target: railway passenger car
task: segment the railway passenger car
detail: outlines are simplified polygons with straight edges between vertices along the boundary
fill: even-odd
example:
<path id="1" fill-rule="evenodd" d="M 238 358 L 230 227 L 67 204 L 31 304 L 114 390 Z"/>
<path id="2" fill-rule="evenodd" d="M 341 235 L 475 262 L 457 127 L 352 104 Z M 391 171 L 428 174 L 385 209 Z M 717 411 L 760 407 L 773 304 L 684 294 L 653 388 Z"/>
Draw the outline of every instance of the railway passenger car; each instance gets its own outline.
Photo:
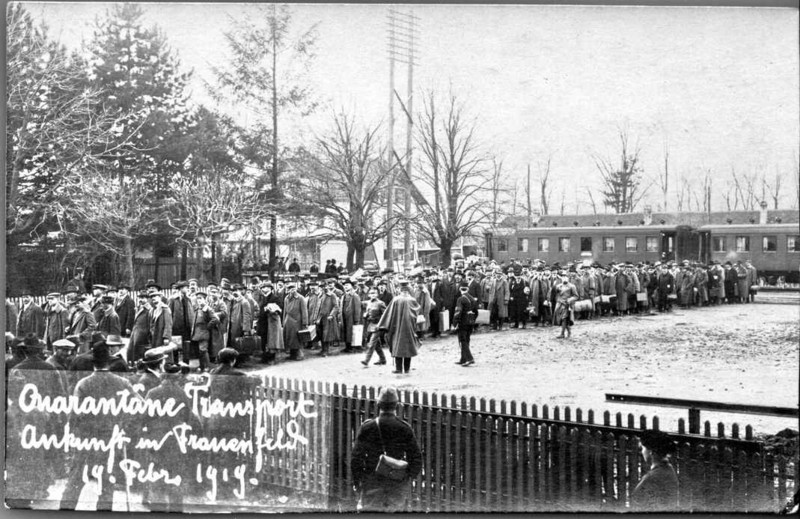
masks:
<path id="1" fill-rule="evenodd" d="M 524 262 L 535 259 L 543 260 L 549 264 L 585 260 L 607 264 L 612 261 L 618 262 L 695 261 L 706 263 L 712 260 L 725 261 L 750 260 L 762 276 L 768 278 L 782 276 L 789 282 L 800 282 L 800 235 L 798 211 L 769 211 L 764 210 L 723 213 L 636 213 L 621 215 L 593 215 L 545 216 L 535 219 L 529 227 L 520 219 L 505 219 L 506 226 L 485 235 L 487 249 L 491 258 L 501 262 L 516 259 Z"/>

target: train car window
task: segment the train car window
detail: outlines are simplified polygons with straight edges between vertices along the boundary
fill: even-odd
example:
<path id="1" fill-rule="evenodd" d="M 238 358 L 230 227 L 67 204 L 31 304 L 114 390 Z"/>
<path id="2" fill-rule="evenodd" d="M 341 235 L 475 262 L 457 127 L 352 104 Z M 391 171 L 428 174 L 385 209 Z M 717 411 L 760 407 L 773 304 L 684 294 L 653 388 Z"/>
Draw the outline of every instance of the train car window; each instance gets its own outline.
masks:
<path id="1" fill-rule="evenodd" d="M 647 236 L 646 239 L 646 252 L 658 252 L 658 246 L 659 238 L 654 236 Z"/>
<path id="2" fill-rule="evenodd" d="M 545 252 L 545 253 L 549 252 L 549 242 L 550 244 L 549 238 L 538 238 L 538 242 L 537 249 L 538 252 Z"/>
<path id="3" fill-rule="evenodd" d="M 725 236 L 712 236 L 712 242 L 713 252 L 726 252 L 725 245 Z"/>
<path id="4" fill-rule="evenodd" d="M 615 239 L 612 237 L 604 237 L 603 240 L 603 251 L 606 252 L 614 252 L 615 250 Z"/>
<path id="5" fill-rule="evenodd" d="M 627 237 L 625 238 L 626 248 L 626 252 L 636 252 L 638 248 L 638 238 L 634 237 Z"/>
<path id="6" fill-rule="evenodd" d="M 787 236 L 787 252 L 800 252 L 800 235 L 795 235 L 791 236 Z"/>
<path id="7" fill-rule="evenodd" d="M 507 252 L 508 250 L 508 241 L 504 239 L 498 239 L 498 252 Z"/>
<path id="8" fill-rule="evenodd" d="M 570 238 L 568 237 L 560 237 L 559 240 L 559 252 L 569 252 L 570 248 Z"/>
<path id="9" fill-rule="evenodd" d="M 763 252 L 777 252 L 777 236 L 772 235 L 770 236 L 763 236 L 763 240 L 762 247 Z"/>
<path id="10" fill-rule="evenodd" d="M 736 252 L 750 252 L 750 236 L 736 236 Z"/>
<path id="11" fill-rule="evenodd" d="M 591 252 L 592 250 L 592 238 L 590 237 L 581 237 L 580 240 L 581 252 Z"/>
<path id="12" fill-rule="evenodd" d="M 529 240 L 526 238 L 518 238 L 518 252 L 528 252 L 528 246 Z"/>

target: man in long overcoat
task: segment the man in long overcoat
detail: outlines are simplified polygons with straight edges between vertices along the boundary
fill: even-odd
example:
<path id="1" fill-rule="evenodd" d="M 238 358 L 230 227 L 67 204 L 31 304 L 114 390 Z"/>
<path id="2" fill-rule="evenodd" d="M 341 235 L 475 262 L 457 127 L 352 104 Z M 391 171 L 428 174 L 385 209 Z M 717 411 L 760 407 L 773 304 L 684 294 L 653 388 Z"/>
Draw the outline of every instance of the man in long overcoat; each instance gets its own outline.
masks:
<path id="1" fill-rule="evenodd" d="M 102 310 L 100 313 L 100 318 L 97 325 L 97 330 L 107 335 L 121 335 L 121 327 L 119 318 L 114 309 L 114 305 L 115 301 L 113 297 L 106 295 L 101 298 Z"/>
<path id="2" fill-rule="evenodd" d="M 170 344 L 172 335 L 172 315 L 168 306 L 164 303 L 161 293 L 153 291 L 150 295 L 150 303 L 151 307 L 150 314 L 150 347 L 157 347 Z"/>
<path id="3" fill-rule="evenodd" d="M 194 321 L 194 308 L 188 293 L 188 283 L 185 281 L 178 281 L 174 286 L 180 291 L 174 297 L 169 298 L 169 308 L 172 315 L 172 329 L 171 331 L 173 336 L 181 336 L 183 342 L 190 340 Z"/>
<path id="4" fill-rule="evenodd" d="M 308 327 L 309 319 L 306 299 L 297 292 L 295 282 L 289 282 L 287 285 L 287 295 L 284 302 L 283 323 L 283 334 L 284 346 L 289 352 L 289 360 L 302 360 L 302 349 L 304 345 L 300 341 L 298 334 L 299 331 Z"/>
<path id="5" fill-rule="evenodd" d="M 418 337 L 422 338 L 425 333 L 430 328 L 430 313 L 432 300 L 427 288 L 424 284 L 424 279 L 419 277 L 413 292 L 413 295 L 420 308 L 419 313 L 426 321 L 418 323 L 416 328 Z"/>
<path id="6" fill-rule="evenodd" d="M 343 282 L 344 292 L 341 299 L 342 331 L 342 338 L 346 346 L 342 353 L 350 353 L 354 351 L 353 346 L 353 326 L 363 323 L 361 299 L 354 290 L 352 281 L 348 279 Z M 362 344 L 356 344 L 358 348 Z"/>
<path id="7" fill-rule="evenodd" d="M 70 322 L 67 336 L 76 335 L 80 337 L 80 343 L 78 347 L 78 353 L 84 353 L 89 351 L 91 335 L 96 329 L 97 323 L 86 302 L 83 296 L 76 296 L 68 301 L 70 308 Z"/>
<path id="8" fill-rule="evenodd" d="M 527 309 L 529 298 L 530 290 L 525 280 L 517 276 L 513 270 L 509 268 L 509 322 L 513 322 L 513 328 L 518 328 L 521 322 L 522 328 L 526 328 L 527 318 Z"/>
<path id="9" fill-rule="evenodd" d="M 207 294 L 201 291 L 195 292 L 195 301 L 198 308 L 194 311 L 193 322 L 191 332 L 191 341 L 196 342 L 199 350 L 199 364 L 200 370 L 204 372 L 210 368 L 209 344 L 212 330 L 219 326 L 219 318 L 207 302 Z"/>
<path id="10" fill-rule="evenodd" d="M 118 294 L 115 305 L 115 309 L 120 320 L 120 325 L 123 337 L 129 337 L 133 329 L 133 325 L 136 312 L 136 306 L 130 294 L 130 287 L 126 285 L 119 287 Z"/>
<path id="11" fill-rule="evenodd" d="M 52 345 L 57 341 L 66 337 L 66 332 L 69 326 L 69 313 L 67 309 L 61 302 L 59 293 L 50 293 L 47 297 L 47 302 L 44 310 L 45 314 L 45 329 L 44 338 L 48 349 L 52 349 Z"/>
<path id="12" fill-rule="evenodd" d="M 282 323 L 282 311 L 283 301 L 280 301 L 280 297 L 273 291 L 273 286 L 271 282 L 267 281 L 262 286 L 262 292 L 261 305 L 258 309 L 256 327 L 257 334 L 261 337 L 262 345 L 262 354 L 264 362 L 271 362 L 275 360 L 277 352 L 284 350 Z"/>
<path id="13" fill-rule="evenodd" d="M 334 280 L 330 277 L 326 282 L 325 290 L 320 296 L 319 305 L 315 314 L 311 317 L 317 328 L 317 334 L 321 341 L 322 347 L 321 356 L 327 356 L 331 343 L 340 340 L 340 310 L 338 298 L 334 292 Z"/>
<path id="14" fill-rule="evenodd" d="M 411 358 L 417 355 L 420 343 L 416 333 L 416 322 L 420 307 L 410 292 L 410 281 L 404 278 L 400 283 L 400 293 L 394 297 L 378 323 L 377 329 L 385 334 L 386 342 L 395 360 L 395 369 L 393 373 L 406 373 L 410 371 Z"/>
<path id="15" fill-rule="evenodd" d="M 251 333 L 253 321 L 250 305 L 242 294 L 243 290 L 239 284 L 235 286 L 231 298 L 228 302 L 229 315 L 228 316 L 228 334 L 227 339 L 228 347 L 235 349 L 236 339 L 242 337 L 246 334 Z"/>
<path id="16" fill-rule="evenodd" d="M 22 336 L 33 334 L 40 338 L 44 338 L 45 324 L 45 318 L 43 309 L 34 302 L 31 294 L 25 294 L 22 298 L 22 305 L 20 309 L 17 321 L 17 335 Z"/>
<path id="17" fill-rule="evenodd" d="M 502 270 L 498 268 L 493 273 L 494 280 L 489 289 L 489 302 L 491 325 L 494 330 L 502 329 L 503 323 L 508 316 L 508 304 L 510 296 L 508 285 L 505 275 L 503 275 Z"/>
<path id="18" fill-rule="evenodd" d="M 127 358 L 128 362 L 134 363 L 143 357 L 145 350 L 150 347 L 150 310 L 147 293 L 141 290 L 138 294 L 138 299 L 131 330 L 129 343 L 127 351 Z"/>

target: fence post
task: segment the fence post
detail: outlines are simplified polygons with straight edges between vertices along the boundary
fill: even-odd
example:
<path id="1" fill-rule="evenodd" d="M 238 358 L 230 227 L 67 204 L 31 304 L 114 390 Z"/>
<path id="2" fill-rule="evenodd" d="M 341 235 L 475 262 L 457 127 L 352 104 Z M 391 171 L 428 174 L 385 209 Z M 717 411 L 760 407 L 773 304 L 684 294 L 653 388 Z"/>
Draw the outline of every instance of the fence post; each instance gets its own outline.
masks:
<path id="1" fill-rule="evenodd" d="M 700 423 L 701 425 L 700 416 L 700 410 L 696 408 L 690 408 L 688 411 L 688 416 L 689 434 L 700 434 Z"/>

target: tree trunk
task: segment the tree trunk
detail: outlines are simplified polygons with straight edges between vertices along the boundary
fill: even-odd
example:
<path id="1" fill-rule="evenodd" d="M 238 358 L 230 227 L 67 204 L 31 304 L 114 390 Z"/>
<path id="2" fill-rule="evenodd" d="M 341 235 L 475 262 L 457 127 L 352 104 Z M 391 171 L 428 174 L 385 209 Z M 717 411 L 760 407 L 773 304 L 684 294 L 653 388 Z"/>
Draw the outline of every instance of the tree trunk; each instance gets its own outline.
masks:
<path id="1" fill-rule="evenodd" d="M 440 259 L 440 266 L 447 268 L 446 267 L 450 266 L 451 260 L 451 252 L 452 246 L 454 242 L 451 240 L 447 241 L 443 241 L 440 245 L 440 253 L 439 251 Z"/>
<path id="2" fill-rule="evenodd" d="M 204 247 L 205 246 L 201 246 L 197 251 L 197 271 L 198 269 L 197 277 L 199 286 L 205 286 L 207 282 L 205 272 Z"/>
<path id="3" fill-rule="evenodd" d="M 354 263 L 355 247 L 352 243 L 348 243 L 347 247 L 346 262 L 346 269 L 348 272 L 352 272 Z"/>
<path id="4" fill-rule="evenodd" d="M 136 286 L 135 281 L 134 258 L 134 251 L 131 237 L 126 237 L 124 240 L 125 265 L 124 270 L 124 276 L 122 277 L 129 285 L 132 288 Z"/>
<path id="5" fill-rule="evenodd" d="M 273 9 L 272 46 L 272 86 L 272 121 L 273 125 L 272 144 L 272 180 L 273 203 L 277 204 L 281 199 L 281 194 L 279 190 L 278 175 L 279 175 L 278 166 L 278 111 L 277 88 L 277 40 L 274 13 Z M 270 217 L 269 267 L 271 272 L 275 265 L 277 253 L 277 216 L 274 212 Z"/>
<path id="6" fill-rule="evenodd" d="M 180 278 L 181 280 L 185 280 L 189 277 L 187 276 L 188 266 L 188 254 L 187 245 L 183 243 L 182 248 L 181 255 Z"/>
<path id="7" fill-rule="evenodd" d="M 362 244 L 355 247 L 354 251 L 355 255 L 355 259 L 354 268 L 355 269 L 363 268 L 365 256 L 366 247 Z"/>

